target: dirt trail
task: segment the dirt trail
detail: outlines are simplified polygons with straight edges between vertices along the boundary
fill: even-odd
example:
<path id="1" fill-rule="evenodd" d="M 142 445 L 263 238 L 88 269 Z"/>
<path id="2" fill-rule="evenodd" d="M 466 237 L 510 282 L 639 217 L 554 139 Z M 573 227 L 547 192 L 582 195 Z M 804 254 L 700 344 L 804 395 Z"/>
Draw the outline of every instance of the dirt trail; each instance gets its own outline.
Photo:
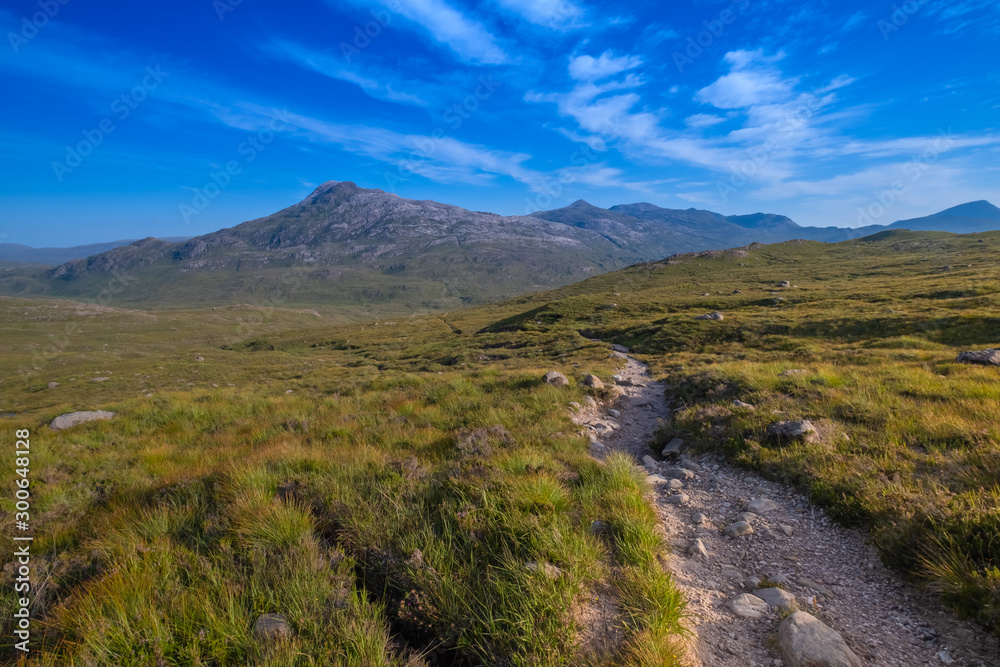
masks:
<path id="1" fill-rule="evenodd" d="M 777 630 L 781 617 L 773 610 L 756 621 L 736 616 L 727 605 L 740 593 L 753 593 L 752 577 L 778 582 L 797 598 L 798 605 L 838 631 L 866 665 L 907 667 L 951 665 L 972 667 L 1000 665 L 998 642 L 974 626 L 959 621 L 938 603 L 885 568 L 863 533 L 837 526 L 799 492 L 732 467 L 716 456 L 688 456 L 681 447 L 681 461 L 694 475 L 683 481 L 683 489 L 671 490 L 667 484 L 656 485 L 656 503 L 673 552 L 669 562 L 676 582 L 689 601 L 689 626 L 695 633 L 692 661 L 696 666 L 782 666 Z M 625 451 L 641 463 L 660 421 L 670 417 L 662 383 L 654 382 L 645 366 L 621 353 L 615 353 L 627 362 L 619 373 L 625 393 L 614 406 L 620 413 L 613 417 L 604 406 L 584 408 L 574 418 L 592 434 L 594 455 L 601 458 L 613 450 Z M 748 518 L 754 533 L 736 539 L 724 533 L 753 499 L 773 500 L 777 507 Z M 688 555 L 695 540 L 700 539 L 709 553 L 707 557 Z M 661 474 L 677 463 L 657 460 L 646 469 Z M 682 505 L 673 504 L 667 499 L 680 493 L 688 496 Z M 701 524 L 694 520 L 698 513 L 705 515 Z"/>

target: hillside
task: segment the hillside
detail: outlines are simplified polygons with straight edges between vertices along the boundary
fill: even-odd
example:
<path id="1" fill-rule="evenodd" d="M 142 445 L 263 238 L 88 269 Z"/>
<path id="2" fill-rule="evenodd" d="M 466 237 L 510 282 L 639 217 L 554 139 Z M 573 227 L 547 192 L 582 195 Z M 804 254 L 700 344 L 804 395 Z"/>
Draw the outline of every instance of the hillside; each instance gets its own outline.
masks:
<path id="1" fill-rule="evenodd" d="M 98 243 L 66 247 L 51 247 L 37 248 L 15 243 L 0 243 L 0 262 L 5 262 L 25 264 L 36 264 L 53 266 L 99 254 L 133 243 L 137 239 L 128 239 L 102 243 Z M 162 240 L 169 242 L 181 242 L 190 237 L 166 237 Z"/>
<path id="2" fill-rule="evenodd" d="M 680 534 L 663 534 L 651 502 L 665 503 L 664 492 L 651 493 L 629 459 L 616 455 L 598 465 L 569 405 L 595 399 L 608 416 L 615 394 L 582 384 L 587 372 L 607 379 L 622 366 L 607 344 L 627 344 L 664 384 L 671 409 L 650 452 L 656 456 L 671 438 L 802 492 L 837 521 L 867 530 L 885 563 L 929 587 L 909 600 L 937 624 L 936 598 L 996 633 L 1000 630 L 1000 496 L 997 368 L 956 363 L 962 350 L 997 348 L 1000 233 L 970 236 L 892 231 L 843 244 L 792 243 L 674 256 L 528 297 L 445 314 L 338 326 L 311 312 L 247 308 L 162 313 L 105 308 L 67 302 L 0 299 L 4 332 L 0 410 L 9 425 L 32 430 L 32 519 L 48 576 L 34 614 L 45 621 L 33 649 L 41 664 L 183 662 L 273 665 L 306 654 L 319 664 L 423 666 L 429 654 L 437 664 L 486 665 L 502 654 L 515 664 L 674 665 L 682 661 L 684 603 L 660 562 Z M 935 655 L 944 639 L 924 639 L 897 623 L 901 609 L 848 636 L 855 648 L 895 636 Z M 255 618 L 276 612 L 288 619 L 295 637 L 268 657 L 253 636 Z M 46 426 L 57 414 L 82 409 L 115 411 L 115 418 L 56 432 Z M 777 420 L 810 419 L 818 437 L 801 442 L 774 440 L 767 427 Z M 840 580 L 818 595 L 819 614 L 836 625 Z M 555 387 L 540 379 L 550 369 L 569 376 L 569 387 Z M 723 523 L 701 528 L 705 541 L 726 540 Z M 3 619 L 12 619 L 12 582 L 4 582 Z M 587 635 L 592 624 L 622 629 L 615 637 Z M 711 591 L 726 619 L 729 587 Z M 13 500 L 3 499 L 5 530 L 13 531 Z M 771 615 L 755 623 L 772 636 L 781 617 Z M 730 522 L 742 506 L 716 510 Z M 725 315 L 721 321 L 695 319 L 714 310 Z M 950 640 L 952 656 L 972 645 Z"/>

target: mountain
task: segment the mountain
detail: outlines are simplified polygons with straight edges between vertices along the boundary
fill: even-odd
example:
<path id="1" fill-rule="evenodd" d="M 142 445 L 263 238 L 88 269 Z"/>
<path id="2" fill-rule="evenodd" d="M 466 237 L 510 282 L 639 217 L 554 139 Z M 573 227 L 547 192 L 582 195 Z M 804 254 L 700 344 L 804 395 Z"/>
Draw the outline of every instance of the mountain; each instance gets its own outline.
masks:
<path id="1" fill-rule="evenodd" d="M 962 205 L 925 218 L 857 229 L 803 227 L 783 215 L 764 213 L 726 216 L 708 210 L 662 208 L 649 203 L 624 204 L 604 209 L 581 200 L 562 208 L 523 216 L 501 216 L 425 200 L 410 200 L 376 189 L 363 189 L 350 182 L 329 181 L 320 186 L 302 201 L 270 216 L 178 242 L 148 238 L 62 263 L 51 269 L 11 265 L 0 258 L 0 293 L 15 296 L 48 296 L 98 300 L 122 306 L 189 307 L 241 303 L 335 309 L 360 309 L 368 314 L 443 309 L 488 302 L 560 286 L 640 262 L 656 260 L 675 254 L 797 239 L 837 242 L 898 228 L 961 232 L 1000 229 L 1000 210 L 985 201 Z"/>
<path id="2" fill-rule="evenodd" d="M 103 243 L 99 243 L 60 248 L 52 247 L 36 248 L 14 243 L 0 243 L 0 261 L 29 264 L 57 265 L 98 254 L 135 242 L 136 238 Z M 176 242 L 186 240 L 191 237 L 163 237 L 167 242 Z"/>
<path id="3" fill-rule="evenodd" d="M 948 231 L 961 234 L 968 233 L 975 233 L 1000 229 L 1000 209 L 984 199 L 956 206 L 926 217 L 898 221 L 890 225 L 889 228 L 903 228 L 915 231 Z"/>

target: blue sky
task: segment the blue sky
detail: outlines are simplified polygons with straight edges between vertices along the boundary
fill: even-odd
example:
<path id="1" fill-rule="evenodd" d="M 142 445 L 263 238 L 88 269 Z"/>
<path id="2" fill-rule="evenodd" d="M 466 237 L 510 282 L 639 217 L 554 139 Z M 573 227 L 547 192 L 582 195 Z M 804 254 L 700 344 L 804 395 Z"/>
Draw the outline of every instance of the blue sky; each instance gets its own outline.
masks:
<path id="1" fill-rule="evenodd" d="M 907 3 L 761 0 L 620 3 L 583 0 L 346 0 L 190 0 L 158 1 L 4 0 L 0 9 L 0 79 L 5 103 L 0 106 L 0 241 L 57 246 L 124 238 L 200 234 L 260 217 L 296 202 L 325 180 L 347 180 L 409 196 L 511 215 L 564 206 L 581 197 L 599 206 L 645 201 L 672 208 L 705 208 L 725 213 L 776 212 L 807 225 L 885 224 L 980 198 L 1000 204 L 1000 5 L 993 0 L 911 0 Z"/>

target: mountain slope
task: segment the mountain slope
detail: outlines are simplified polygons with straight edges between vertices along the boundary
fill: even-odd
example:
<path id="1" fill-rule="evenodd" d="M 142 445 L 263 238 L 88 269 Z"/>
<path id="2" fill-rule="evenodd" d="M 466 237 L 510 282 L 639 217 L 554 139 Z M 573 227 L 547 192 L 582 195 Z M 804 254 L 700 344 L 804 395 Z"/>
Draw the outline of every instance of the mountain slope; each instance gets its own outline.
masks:
<path id="1" fill-rule="evenodd" d="M 898 221 L 888 226 L 892 228 L 903 228 L 918 231 L 948 231 L 956 233 L 975 233 L 995 230 L 1000 228 L 1000 209 L 984 199 L 956 206 L 926 217 Z"/>
<path id="2" fill-rule="evenodd" d="M 98 254 L 133 243 L 137 239 L 128 239 L 115 241 L 66 247 L 49 247 L 37 248 L 15 243 L 0 243 L 0 261 L 27 264 L 41 264 L 53 266 Z M 190 237 L 167 237 L 162 240 L 170 242 L 177 242 L 185 240 Z"/>

